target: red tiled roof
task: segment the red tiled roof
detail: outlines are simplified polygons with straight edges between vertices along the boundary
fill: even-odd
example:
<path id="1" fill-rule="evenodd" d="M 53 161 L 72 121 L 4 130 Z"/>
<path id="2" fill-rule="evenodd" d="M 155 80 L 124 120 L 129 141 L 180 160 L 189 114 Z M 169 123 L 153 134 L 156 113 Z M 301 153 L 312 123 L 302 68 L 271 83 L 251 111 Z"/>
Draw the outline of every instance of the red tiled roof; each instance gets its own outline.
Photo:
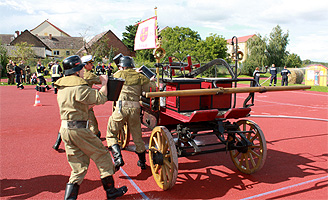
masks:
<path id="1" fill-rule="evenodd" d="M 238 39 L 238 43 L 241 43 L 248 42 L 246 41 L 254 36 L 256 35 L 254 34 L 252 35 L 244 36 L 236 38 Z M 228 39 L 227 42 L 228 43 L 230 44 L 232 40 L 233 39 Z"/>

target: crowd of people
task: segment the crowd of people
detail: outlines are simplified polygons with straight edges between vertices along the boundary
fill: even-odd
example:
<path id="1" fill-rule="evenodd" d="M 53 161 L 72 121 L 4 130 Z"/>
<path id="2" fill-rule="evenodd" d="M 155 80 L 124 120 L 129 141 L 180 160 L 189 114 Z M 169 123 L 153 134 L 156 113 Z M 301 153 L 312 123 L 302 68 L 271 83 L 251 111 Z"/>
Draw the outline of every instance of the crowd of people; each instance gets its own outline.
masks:
<path id="1" fill-rule="evenodd" d="M 47 84 L 45 77 L 50 74 L 52 81 L 52 88 L 54 88 L 54 93 L 57 93 L 57 89 L 54 85 L 54 82 L 58 79 L 63 76 L 63 71 L 60 65 L 59 61 L 50 61 L 47 67 L 43 66 L 40 60 L 35 67 L 35 71 L 33 74 L 32 71 L 33 71 L 30 66 L 25 64 L 23 60 L 18 64 L 10 59 L 7 65 L 6 64 L 6 69 L 8 81 L 8 85 L 16 84 L 18 89 L 24 89 L 23 84 L 31 84 L 36 85 L 36 90 L 41 91 L 43 90 L 42 84 L 48 90 L 52 89 Z M 91 71 L 98 75 L 103 75 L 107 74 L 109 76 L 111 75 L 114 69 L 110 62 L 107 66 L 103 63 L 99 62 L 97 66 L 93 67 Z M 1 73 L 3 67 L 1 65 Z"/>

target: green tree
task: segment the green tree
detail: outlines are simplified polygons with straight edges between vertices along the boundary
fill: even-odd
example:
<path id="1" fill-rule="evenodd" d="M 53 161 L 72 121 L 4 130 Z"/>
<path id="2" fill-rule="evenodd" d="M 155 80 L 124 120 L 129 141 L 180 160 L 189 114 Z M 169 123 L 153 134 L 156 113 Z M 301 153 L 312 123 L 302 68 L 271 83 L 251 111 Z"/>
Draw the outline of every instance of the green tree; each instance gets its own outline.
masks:
<path id="1" fill-rule="evenodd" d="M 107 37 L 103 37 L 95 43 L 89 50 L 89 53 L 93 55 L 95 59 L 95 61 L 100 62 L 102 62 L 102 58 L 109 57 L 110 52 L 111 50 L 111 46 L 107 45 L 109 44 L 109 39 Z"/>
<path id="2" fill-rule="evenodd" d="M 285 59 L 287 54 L 286 49 L 287 46 L 289 41 L 288 36 L 289 38 L 289 33 L 284 33 L 279 25 L 275 26 L 270 34 L 269 42 L 267 46 L 268 56 L 269 60 L 269 64 L 275 64 L 277 68 L 278 67 L 282 67 L 283 66 L 285 62 L 284 59 Z"/>
<path id="3" fill-rule="evenodd" d="M 304 60 L 303 63 L 302 61 L 303 65 L 308 65 L 312 63 L 312 61 L 308 59 Z"/>
<path id="4" fill-rule="evenodd" d="M 259 34 L 258 34 L 248 40 L 247 43 L 247 56 L 242 68 L 241 73 L 244 74 L 248 75 L 252 75 L 256 67 L 260 67 L 263 66 L 268 65 L 266 51 L 266 38 L 261 38 L 263 37 Z"/>
<path id="5" fill-rule="evenodd" d="M 134 51 L 134 42 L 138 26 L 134 25 L 130 25 L 125 27 L 126 32 L 124 32 L 122 33 L 123 37 L 122 42 L 132 51 Z"/>
<path id="6" fill-rule="evenodd" d="M 197 49 L 196 47 L 198 42 L 202 40 L 198 32 L 194 31 L 189 28 L 177 26 L 173 28 L 169 27 L 161 31 L 162 41 L 163 45 L 161 46 L 165 49 L 166 53 L 166 56 L 174 56 L 180 59 L 180 60 L 184 59 L 187 55 L 195 56 L 197 53 L 196 54 Z"/>
<path id="7" fill-rule="evenodd" d="M 18 62 L 22 60 L 26 61 L 35 57 L 35 54 L 32 48 L 33 45 L 26 42 L 22 42 L 15 45 L 16 49 L 12 51 L 12 54 L 16 57 Z"/>
<path id="8" fill-rule="evenodd" d="M 291 54 L 288 53 L 285 60 L 285 65 L 289 68 L 293 68 L 295 67 L 300 68 L 302 65 L 302 61 L 300 57 L 301 56 L 297 56 L 299 55 L 293 53 Z"/>
<path id="9" fill-rule="evenodd" d="M 0 39 L 0 65 L 4 66 L 3 67 L 3 71 L 4 71 L 8 62 L 7 51 L 5 47 L 3 45 L 2 47 L 2 42 Z"/>
<path id="10" fill-rule="evenodd" d="M 209 38 L 208 36 L 203 42 L 203 40 L 198 42 L 196 46 L 197 57 L 201 58 L 204 61 L 208 62 L 218 58 L 226 59 L 227 55 L 227 50 L 226 39 L 224 38 L 220 35 L 214 34 L 210 34 Z"/>

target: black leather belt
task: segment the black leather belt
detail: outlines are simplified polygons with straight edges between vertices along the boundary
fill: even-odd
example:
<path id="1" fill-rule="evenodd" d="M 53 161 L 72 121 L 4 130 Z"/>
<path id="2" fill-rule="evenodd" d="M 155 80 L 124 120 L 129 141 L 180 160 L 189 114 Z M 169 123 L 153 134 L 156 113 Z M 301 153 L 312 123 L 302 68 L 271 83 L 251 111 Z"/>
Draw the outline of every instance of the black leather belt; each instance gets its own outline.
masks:
<path id="1" fill-rule="evenodd" d="M 84 128 L 88 128 L 88 121 L 74 121 L 62 120 L 61 126 L 63 127 L 61 128 L 75 129 Z"/>

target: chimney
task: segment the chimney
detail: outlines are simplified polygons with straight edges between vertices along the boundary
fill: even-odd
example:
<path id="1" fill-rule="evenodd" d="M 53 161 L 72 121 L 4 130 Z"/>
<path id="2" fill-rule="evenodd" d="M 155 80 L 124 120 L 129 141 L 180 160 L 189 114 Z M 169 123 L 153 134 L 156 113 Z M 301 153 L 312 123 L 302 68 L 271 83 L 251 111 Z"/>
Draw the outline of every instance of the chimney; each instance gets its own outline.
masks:
<path id="1" fill-rule="evenodd" d="M 15 31 L 15 37 L 18 37 L 19 35 L 19 31 Z"/>
<path id="2" fill-rule="evenodd" d="M 52 34 L 49 34 L 49 39 L 52 40 Z"/>

